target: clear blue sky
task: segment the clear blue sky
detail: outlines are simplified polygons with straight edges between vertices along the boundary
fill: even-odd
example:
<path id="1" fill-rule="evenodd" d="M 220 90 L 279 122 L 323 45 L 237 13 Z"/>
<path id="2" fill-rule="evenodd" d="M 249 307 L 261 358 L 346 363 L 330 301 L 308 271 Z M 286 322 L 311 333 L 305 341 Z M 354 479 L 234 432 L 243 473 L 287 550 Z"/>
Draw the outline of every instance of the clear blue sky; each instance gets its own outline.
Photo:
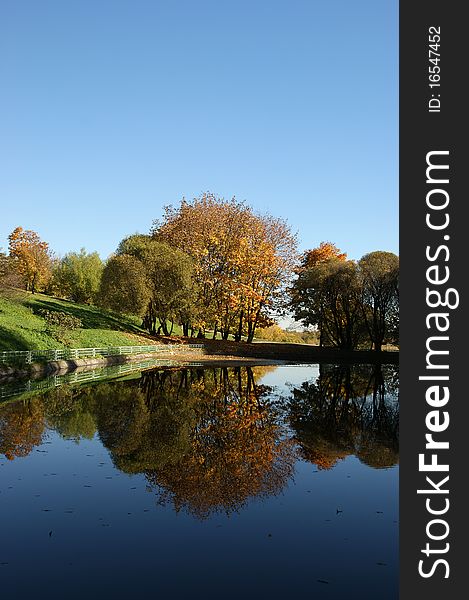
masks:
<path id="1" fill-rule="evenodd" d="M 36 230 L 58 255 L 83 247 L 107 257 L 126 234 L 147 231 L 164 206 L 209 190 L 226 198 L 234 195 L 257 209 L 285 218 L 299 235 L 301 249 L 314 247 L 325 239 L 334 242 L 353 259 L 375 249 L 398 251 L 398 0 L 72 0 L 3 0 L 0 5 L 0 247 L 7 248 L 7 235 L 17 226 Z"/>

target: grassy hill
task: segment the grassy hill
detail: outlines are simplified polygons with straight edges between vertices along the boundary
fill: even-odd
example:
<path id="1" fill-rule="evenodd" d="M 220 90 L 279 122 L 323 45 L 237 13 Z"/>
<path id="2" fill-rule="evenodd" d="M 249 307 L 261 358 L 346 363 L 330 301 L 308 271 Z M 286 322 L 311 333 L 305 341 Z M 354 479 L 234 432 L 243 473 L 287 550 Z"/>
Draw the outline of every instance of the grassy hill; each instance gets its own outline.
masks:
<path id="1" fill-rule="evenodd" d="M 83 305 L 41 294 L 33 294 L 19 290 L 2 290 L 0 294 L 0 350 L 20 350 L 98 347 L 133 345 L 143 345 L 162 342 L 150 337 L 147 332 L 140 327 L 141 320 L 135 317 L 121 315 L 90 305 Z M 314 334 L 303 334 L 295 332 L 288 332 L 275 325 L 269 328 L 258 330 L 255 342 L 277 342 L 301 344 L 315 343 Z M 47 318 L 47 314 L 61 316 L 66 315 L 80 320 L 80 326 L 75 329 L 53 325 Z M 182 335 L 180 326 L 174 326 L 173 336 Z M 207 338 L 212 339 L 212 332 L 207 331 Z M 221 340 L 221 335 L 217 334 L 217 339 Z"/>
<path id="2" fill-rule="evenodd" d="M 15 291 L 0 295 L 0 350 L 21 350 L 75 347 L 99 347 L 148 344 L 152 343 L 145 331 L 140 328 L 140 319 L 123 316 L 91 306 L 77 304 L 40 294 L 32 294 L 20 291 Z M 49 324 L 45 311 L 64 314 L 80 319 L 81 327 L 71 330 Z"/>

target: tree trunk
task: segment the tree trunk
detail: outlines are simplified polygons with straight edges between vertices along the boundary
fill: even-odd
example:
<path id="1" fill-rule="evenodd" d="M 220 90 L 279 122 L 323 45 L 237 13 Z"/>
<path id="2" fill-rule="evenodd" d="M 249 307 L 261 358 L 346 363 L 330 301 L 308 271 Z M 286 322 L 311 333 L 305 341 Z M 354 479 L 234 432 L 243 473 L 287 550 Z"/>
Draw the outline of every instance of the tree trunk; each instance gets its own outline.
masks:
<path id="1" fill-rule="evenodd" d="M 162 318 L 159 318 L 161 328 L 162 328 L 163 333 L 165 336 L 169 336 L 170 335 L 167 324 L 166 319 Z"/>
<path id="2" fill-rule="evenodd" d="M 237 334 L 236 332 L 235 337 L 235 341 L 239 342 L 242 338 L 242 327 L 243 323 L 244 311 L 241 311 L 239 321 Z"/>
<path id="3" fill-rule="evenodd" d="M 256 314 L 255 319 L 253 322 L 249 322 L 248 325 L 248 332 L 247 341 L 248 343 L 252 343 L 254 336 L 255 331 L 258 321 L 261 309 L 260 307 Z"/>

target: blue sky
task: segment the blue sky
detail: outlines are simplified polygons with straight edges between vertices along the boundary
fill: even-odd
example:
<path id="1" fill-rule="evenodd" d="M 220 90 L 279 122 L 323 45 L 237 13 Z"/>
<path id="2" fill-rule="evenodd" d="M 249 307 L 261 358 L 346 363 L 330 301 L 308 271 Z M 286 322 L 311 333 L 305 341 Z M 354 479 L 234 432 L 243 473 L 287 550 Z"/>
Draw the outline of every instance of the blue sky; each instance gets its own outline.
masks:
<path id="1" fill-rule="evenodd" d="M 210 191 L 226 198 L 234 195 L 260 211 L 286 218 L 299 237 L 301 249 L 312 248 L 325 239 L 334 242 L 353 259 L 375 249 L 398 251 L 398 0 L 185 0 L 181 1 L 139 0 L 4 0 L 0 7 L 0 247 L 7 248 L 7 235 L 17 226 L 37 231 L 58 255 L 83 247 L 107 257 L 126 234 L 148 231 L 153 220 L 161 216 L 163 206 Z"/>

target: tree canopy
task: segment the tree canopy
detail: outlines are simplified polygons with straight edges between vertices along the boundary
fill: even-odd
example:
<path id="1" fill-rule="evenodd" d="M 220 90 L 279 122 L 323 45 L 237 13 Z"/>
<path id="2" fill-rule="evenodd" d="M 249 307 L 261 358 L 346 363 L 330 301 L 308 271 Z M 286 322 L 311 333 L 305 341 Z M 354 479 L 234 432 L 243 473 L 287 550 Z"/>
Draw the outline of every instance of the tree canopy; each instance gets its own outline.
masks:
<path id="1" fill-rule="evenodd" d="M 16 227 L 9 236 L 9 255 L 14 261 L 16 269 L 24 281 L 26 289 L 34 293 L 39 290 L 44 288 L 47 284 L 51 276 L 51 260 L 48 243 L 41 240 L 38 234 L 31 230 L 25 230 L 21 227 Z"/>
<path id="2" fill-rule="evenodd" d="M 287 310 L 319 337 L 319 344 L 348 350 L 367 347 L 380 351 L 385 343 L 398 343 L 399 317 L 399 259 L 393 253 L 382 251 L 369 252 L 358 261 L 352 260 L 332 242 L 326 241 L 298 256 L 297 238 L 285 220 L 266 214 L 258 214 L 247 204 L 234 198 L 226 200 L 208 192 L 190 201 L 183 199 L 178 206 L 165 206 L 162 218 L 154 221 L 148 234 L 135 233 L 121 240 L 115 253 L 104 264 L 96 252 L 69 252 L 61 259 L 53 257 L 46 242 L 42 241 L 36 232 L 17 227 L 9 236 L 9 256 L 0 253 L 0 284 L 4 288 L 18 286 L 18 277 L 27 290 L 54 293 L 77 302 L 98 304 L 105 308 L 142 317 L 142 326 L 151 334 L 171 335 L 175 325 L 181 326 L 183 335 L 205 337 L 210 330 L 213 338 L 253 341 L 257 328 L 268 328 Z"/>
<path id="3" fill-rule="evenodd" d="M 391 253 L 378 251 L 366 255 L 358 262 L 346 260 L 346 255 L 331 244 L 322 243 L 318 248 L 306 252 L 297 271 L 297 276 L 291 288 L 291 305 L 296 320 L 300 320 L 307 326 L 319 328 L 321 344 L 334 346 L 344 349 L 353 349 L 368 344 L 378 351 L 386 341 L 395 342 L 396 319 L 398 320 L 398 257 Z"/>
<path id="4" fill-rule="evenodd" d="M 53 287 L 61 296 L 69 298 L 75 302 L 82 303 L 92 303 L 96 300 L 96 296 L 99 289 L 104 266 L 97 252 L 87 253 L 84 247 L 79 253 L 73 252 L 67 253 L 55 267 L 53 273 Z"/>
<path id="5" fill-rule="evenodd" d="M 208 327 L 221 332 L 225 340 L 231 332 L 238 341 L 244 334 L 250 342 L 259 323 L 268 323 L 270 314 L 284 291 L 295 264 L 297 241 L 286 222 L 267 215 L 258 215 L 246 204 L 235 199 L 228 200 L 206 193 L 190 202 L 183 200 L 178 207 L 169 206 L 165 208 L 163 220 L 155 222 L 152 231 L 153 237 L 183 251 L 193 259 L 196 279 L 198 283 L 198 304 L 201 308 L 202 316 L 198 324 L 202 333 Z"/>
<path id="6" fill-rule="evenodd" d="M 147 281 L 145 268 L 143 264 L 137 257 L 127 254 L 111 256 L 105 266 L 102 275 L 98 297 L 98 304 L 103 307 L 118 312 L 125 314 L 135 314 L 139 316 L 143 316 L 147 307 L 150 297 Z"/>
<path id="7" fill-rule="evenodd" d="M 143 324 L 150 333 L 159 333 L 161 329 L 165 335 L 171 335 L 174 322 L 181 323 L 190 316 L 195 314 L 196 287 L 192 259 L 182 251 L 152 237 L 148 235 L 137 234 L 126 238 L 119 244 L 117 254 L 109 259 L 104 271 L 99 296 L 101 305 L 121 312 L 135 314 L 143 317 Z"/>
<path id="8" fill-rule="evenodd" d="M 399 259 L 395 254 L 389 252 L 377 251 L 365 255 L 360 260 L 358 264 L 361 273 L 362 283 L 362 293 L 363 315 L 367 330 L 375 350 L 379 351 L 385 341 L 396 341 L 396 318 L 398 322 L 398 293 Z"/>

